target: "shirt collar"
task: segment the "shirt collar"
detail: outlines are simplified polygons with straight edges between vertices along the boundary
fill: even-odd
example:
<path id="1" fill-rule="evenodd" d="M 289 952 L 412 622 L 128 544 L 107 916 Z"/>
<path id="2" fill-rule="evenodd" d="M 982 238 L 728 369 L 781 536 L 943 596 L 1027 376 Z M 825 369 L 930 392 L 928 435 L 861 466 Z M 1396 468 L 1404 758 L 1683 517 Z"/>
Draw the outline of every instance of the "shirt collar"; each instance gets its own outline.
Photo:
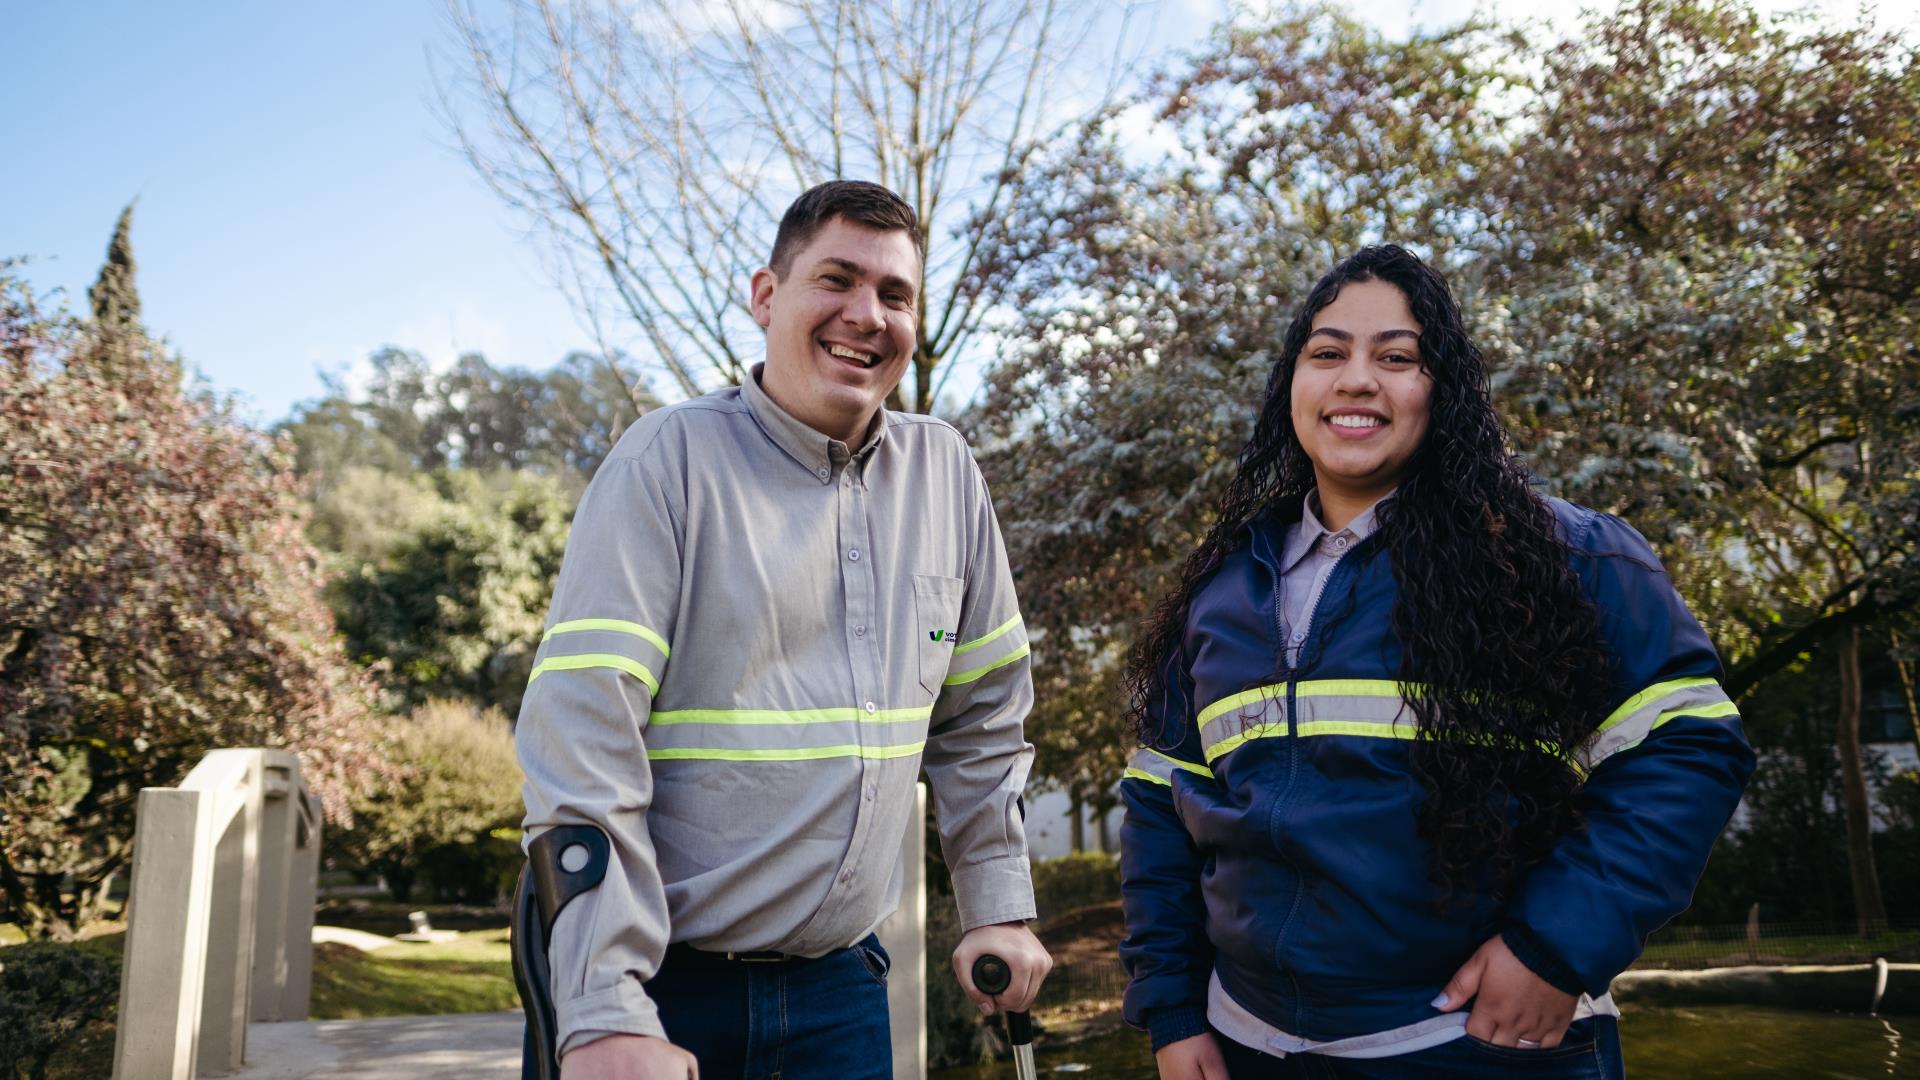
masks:
<path id="1" fill-rule="evenodd" d="M 760 385 L 765 364 L 763 360 L 753 365 L 741 386 L 741 395 L 755 421 L 772 441 L 823 483 L 831 483 L 850 459 L 863 464 L 886 438 L 887 414 L 884 405 L 877 411 L 858 451 L 851 451 L 847 444 L 817 431 L 782 409 Z"/>
<path id="2" fill-rule="evenodd" d="M 1317 488 L 1308 492 L 1302 503 L 1301 518 L 1295 527 L 1288 530 L 1280 561 L 1280 573 L 1289 572 L 1326 540 L 1345 539 L 1345 543 L 1339 550 L 1346 550 L 1363 541 L 1377 529 L 1377 509 L 1395 494 L 1390 492 L 1369 506 L 1338 532 L 1328 530 L 1321 521 L 1318 510 Z"/>

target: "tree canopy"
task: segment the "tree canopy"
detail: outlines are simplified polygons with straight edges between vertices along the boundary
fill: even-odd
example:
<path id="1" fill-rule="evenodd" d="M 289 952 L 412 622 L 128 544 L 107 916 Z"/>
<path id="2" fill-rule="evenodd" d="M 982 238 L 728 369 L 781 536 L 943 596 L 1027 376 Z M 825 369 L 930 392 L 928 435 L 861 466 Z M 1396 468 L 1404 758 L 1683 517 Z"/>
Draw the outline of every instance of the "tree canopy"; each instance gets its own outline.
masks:
<path id="1" fill-rule="evenodd" d="M 123 215 L 94 297 L 95 320 L 45 311 L 20 279 L 0 263 L 0 765 L 0 893 L 29 934 L 70 934 L 97 914 L 106 881 L 129 859 L 137 790 L 176 782 L 208 749 L 226 744 L 284 746 L 300 751 L 312 785 L 338 820 L 354 777 L 363 774 L 370 686 L 340 652 L 320 589 L 320 558 L 302 536 L 297 483 L 271 442 L 236 422 L 215 401 L 182 392 L 180 369 L 139 327 L 128 217 Z"/>
<path id="2" fill-rule="evenodd" d="M 1627 517 L 1650 535 L 1731 664 L 1730 689 L 1740 694 L 1873 620 L 1911 611 L 1920 592 L 1911 556 L 1920 522 L 1920 356 L 1913 322 L 1920 310 L 1918 72 L 1913 47 L 1871 30 L 1763 19 L 1742 5 L 1644 0 L 1546 47 L 1483 25 L 1389 41 L 1332 8 L 1291 9 L 1267 24 L 1243 19 L 1044 156 L 1009 214 L 976 222 L 989 238 L 982 262 L 1018 314 L 969 426 L 982 450 L 1036 637 L 1038 772 L 1098 801 L 1126 752 L 1117 665 L 1131 630 L 1201 533 L 1246 435 L 1287 320 L 1318 275 L 1359 245 L 1391 239 L 1419 251 L 1450 275 L 1493 372 L 1495 399 L 1544 489 Z"/>

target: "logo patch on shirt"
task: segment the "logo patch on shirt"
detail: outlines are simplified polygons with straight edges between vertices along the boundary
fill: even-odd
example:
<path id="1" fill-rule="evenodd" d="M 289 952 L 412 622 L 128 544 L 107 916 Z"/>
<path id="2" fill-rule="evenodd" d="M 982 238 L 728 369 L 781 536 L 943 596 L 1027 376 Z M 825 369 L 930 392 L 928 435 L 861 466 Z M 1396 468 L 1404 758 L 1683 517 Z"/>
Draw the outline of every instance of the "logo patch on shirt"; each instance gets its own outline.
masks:
<path id="1" fill-rule="evenodd" d="M 955 632 L 950 630 L 944 630 L 937 629 L 928 631 L 930 640 L 936 643 L 943 643 L 951 645 L 955 638 Z"/>

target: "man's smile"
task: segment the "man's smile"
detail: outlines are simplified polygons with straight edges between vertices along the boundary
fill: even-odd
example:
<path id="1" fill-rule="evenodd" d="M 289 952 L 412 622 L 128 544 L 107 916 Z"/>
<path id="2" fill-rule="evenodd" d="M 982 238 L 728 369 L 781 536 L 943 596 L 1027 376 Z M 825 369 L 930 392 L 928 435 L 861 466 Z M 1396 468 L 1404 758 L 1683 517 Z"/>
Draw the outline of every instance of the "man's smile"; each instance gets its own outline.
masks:
<path id="1" fill-rule="evenodd" d="M 870 368 L 879 362 L 880 356 L 876 353 L 858 350 L 851 347 L 835 343 L 823 343 L 828 353 L 838 358 L 849 360 L 865 368 Z"/>

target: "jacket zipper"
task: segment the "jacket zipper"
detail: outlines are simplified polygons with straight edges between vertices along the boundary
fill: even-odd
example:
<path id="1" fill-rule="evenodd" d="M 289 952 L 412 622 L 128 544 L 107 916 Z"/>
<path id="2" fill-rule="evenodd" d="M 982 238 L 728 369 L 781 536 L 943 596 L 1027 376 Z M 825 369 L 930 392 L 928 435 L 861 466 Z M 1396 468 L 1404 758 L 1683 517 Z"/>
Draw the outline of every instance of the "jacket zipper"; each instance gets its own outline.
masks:
<path id="1" fill-rule="evenodd" d="M 1297 688 L 1299 663 L 1290 662 L 1286 665 L 1287 779 L 1285 787 L 1276 800 L 1273 816 L 1279 819 L 1295 785 L 1299 762 L 1297 715 Z M 1275 967 L 1286 975 L 1295 1003 L 1294 1030 L 1304 1030 L 1306 1006 L 1296 975 L 1282 957 L 1288 932 L 1304 896 L 1305 881 L 1294 866 L 1296 880 L 1292 899 L 1275 937 Z M 1304 623 L 1300 630 L 1300 658 L 1304 659 L 1306 645 L 1321 601 L 1328 585 L 1338 573 L 1344 560 L 1360 545 L 1356 544 L 1340 554 L 1316 587 L 1304 609 Z M 1282 655 L 1286 655 L 1290 641 L 1279 596 L 1276 591 L 1275 623 L 1280 632 Z"/>

